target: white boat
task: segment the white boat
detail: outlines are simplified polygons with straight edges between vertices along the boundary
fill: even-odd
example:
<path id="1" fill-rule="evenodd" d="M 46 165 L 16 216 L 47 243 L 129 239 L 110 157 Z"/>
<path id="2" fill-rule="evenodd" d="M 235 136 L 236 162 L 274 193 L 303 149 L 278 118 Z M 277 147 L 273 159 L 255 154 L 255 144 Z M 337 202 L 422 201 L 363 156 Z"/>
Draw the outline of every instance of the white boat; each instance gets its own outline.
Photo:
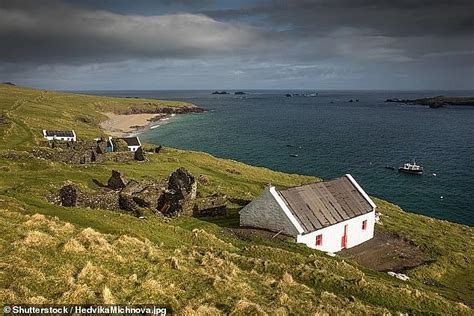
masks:
<path id="1" fill-rule="evenodd" d="M 406 163 L 402 166 L 398 168 L 399 172 L 402 172 L 414 174 L 422 174 L 423 172 L 423 167 L 419 165 L 418 166 L 414 160 L 412 163 Z"/>

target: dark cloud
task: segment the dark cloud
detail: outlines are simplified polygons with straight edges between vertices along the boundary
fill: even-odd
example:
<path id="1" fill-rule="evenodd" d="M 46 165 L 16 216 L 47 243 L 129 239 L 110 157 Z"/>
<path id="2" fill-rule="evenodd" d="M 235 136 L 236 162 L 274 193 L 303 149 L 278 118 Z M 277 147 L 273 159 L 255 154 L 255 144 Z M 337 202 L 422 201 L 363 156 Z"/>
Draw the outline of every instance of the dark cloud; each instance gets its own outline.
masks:
<path id="1" fill-rule="evenodd" d="M 155 1 L 147 0 L 131 1 L 117 0 L 47 0 L 39 2 L 32 0 L 0 0 L 0 79 L 37 80 L 48 78 L 48 83 L 58 82 L 69 87 L 88 78 L 105 81 L 109 78 L 121 84 L 117 79 L 120 75 L 155 80 L 155 72 L 165 73 L 170 82 L 187 84 L 175 88 L 209 87 L 221 84 L 271 88 L 286 87 L 303 87 L 305 82 L 317 82 L 321 85 L 329 84 L 336 88 L 352 88 L 372 86 L 382 88 L 474 87 L 474 1 L 456 0 L 451 1 L 431 0 L 262 0 L 258 1 L 166 0 Z"/>
<path id="2" fill-rule="evenodd" d="M 464 34 L 472 36 L 474 29 L 474 2 L 470 0 L 456 0 L 450 1 L 438 0 L 304 0 L 276 1 L 258 1 L 256 5 L 239 9 L 207 11 L 203 13 L 216 18 L 231 19 L 246 19 L 252 15 L 262 17 L 272 27 L 284 26 L 297 34 L 316 35 L 321 36 L 342 27 L 360 29 L 375 35 L 392 36 L 416 36 L 433 35 L 446 36 Z"/>
<path id="3" fill-rule="evenodd" d="M 0 42 L 7 43 L 8 48 L 0 50 L 0 60 L 11 62 L 20 62 L 57 63 L 63 62 L 76 63 L 99 62 L 132 58 L 187 58 L 210 54 L 225 53 L 244 46 L 255 40 L 257 35 L 249 28 L 217 21 L 204 15 L 184 13 L 150 16 L 128 15 L 118 14 L 105 11 L 93 11 L 53 1 L 43 2 L 39 7 L 37 1 L 2 1 L 0 7 Z"/>

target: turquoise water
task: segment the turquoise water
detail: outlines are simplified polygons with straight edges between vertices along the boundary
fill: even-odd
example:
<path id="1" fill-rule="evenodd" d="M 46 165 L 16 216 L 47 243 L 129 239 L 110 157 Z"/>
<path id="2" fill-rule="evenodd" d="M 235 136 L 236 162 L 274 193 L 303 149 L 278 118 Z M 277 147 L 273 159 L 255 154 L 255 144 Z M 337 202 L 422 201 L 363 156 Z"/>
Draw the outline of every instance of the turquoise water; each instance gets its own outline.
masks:
<path id="1" fill-rule="evenodd" d="M 402 92 L 320 91 L 317 97 L 296 96 L 288 98 L 284 96 L 288 91 L 252 91 L 243 97 L 232 95 L 211 95 L 209 91 L 108 91 L 94 93 L 107 95 L 178 99 L 191 102 L 210 110 L 206 113 L 174 117 L 169 123 L 153 129 L 140 137 L 147 142 L 180 148 L 204 151 L 219 157 L 230 158 L 252 164 L 286 172 L 319 176 L 326 179 L 351 173 L 369 194 L 391 201 L 409 211 L 474 226 L 474 108 L 458 107 L 436 109 L 382 102 L 387 98 L 412 98 L 439 95 L 474 95 L 470 91 L 447 92 Z M 396 167 L 415 158 L 426 170 L 422 176 L 402 174 L 384 167 L 388 165 Z"/>

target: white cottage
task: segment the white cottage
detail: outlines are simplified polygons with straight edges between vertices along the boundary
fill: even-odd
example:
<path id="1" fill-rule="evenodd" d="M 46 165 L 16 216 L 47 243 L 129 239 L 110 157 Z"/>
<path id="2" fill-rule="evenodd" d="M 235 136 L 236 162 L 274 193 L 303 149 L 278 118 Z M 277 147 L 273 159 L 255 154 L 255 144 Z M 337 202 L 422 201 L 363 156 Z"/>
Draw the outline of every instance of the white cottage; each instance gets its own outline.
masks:
<path id="1" fill-rule="evenodd" d="M 67 131 L 47 130 L 43 130 L 43 137 L 48 140 L 50 141 L 54 140 L 69 141 L 76 141 L 76 135 L 74 130 Z"/>
<path id="2" fill-rule="evenodd" d="M 130 137 L 118 138 L 116 139 L 120 139 L 126 142 L 127 143 L 128 151 L 134 152 L 138 150 L 139 147 L 141 147 L 141 143 L 139 138 L 135 136 L 136 137 Z M 112 139 L 112 137 L 109 137 L 107 144 L 107 151 L 112 152 L 114 151 L 114 147 Z"/>
<path id="3" fill-rule="evenodd" d="M 353 247 L 373 238 L 375 222 L 375 204 L 350 174 L 346 174 L 345 176 L 332 180 L 304 185 L 283 190 L 278 190 L 273 186 L 268 186 L 260 196 L 242 209 L 239 213 L 241 226 L 261 228 L 295 237 L 297 242 L 306 244 L 310 248 L 328 252 L 334 252 Z"/>

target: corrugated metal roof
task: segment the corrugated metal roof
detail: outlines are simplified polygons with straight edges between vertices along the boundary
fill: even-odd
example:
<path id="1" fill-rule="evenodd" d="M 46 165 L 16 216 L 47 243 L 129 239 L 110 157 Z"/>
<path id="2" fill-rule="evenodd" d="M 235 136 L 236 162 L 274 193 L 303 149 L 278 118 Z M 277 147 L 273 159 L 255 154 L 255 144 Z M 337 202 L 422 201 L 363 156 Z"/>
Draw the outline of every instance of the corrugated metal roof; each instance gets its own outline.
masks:
<path id="1" fill-rule="evenodd" d="M 330 226 L 349 219 L 372 211 L 372 206 L 350 180 L 346 175 L 339 178 L 327 181 L 300 186 L 279 191 L 279 193 L 306 233 Z"/>

